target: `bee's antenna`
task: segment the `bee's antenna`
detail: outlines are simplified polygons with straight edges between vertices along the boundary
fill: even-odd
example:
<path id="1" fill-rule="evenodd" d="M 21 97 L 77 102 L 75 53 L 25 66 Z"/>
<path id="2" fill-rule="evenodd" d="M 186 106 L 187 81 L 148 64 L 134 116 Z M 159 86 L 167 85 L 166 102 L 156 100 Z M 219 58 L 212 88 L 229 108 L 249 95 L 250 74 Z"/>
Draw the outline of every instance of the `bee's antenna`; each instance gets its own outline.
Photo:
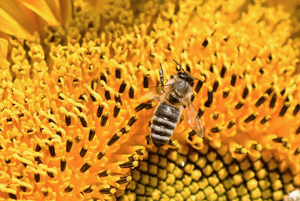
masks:
<path id="1" fill-rule="evenodd" d="M 181 68 L 185 73 L 185 71 L 181 65 L 176 61 L 173 59 L 173 60 L 177 65 L 181 67 Z"/>
<path id="2" fill-rule="evenodd" d="M 181 67 L 181 68 L 185 73 L 185 71 L 181 65 L 175 60 L 173 58 L 173 60 L 177 65 Z M 203 81 L 202 80 L 198 78 L 193 78 L 199 81 Z"/>

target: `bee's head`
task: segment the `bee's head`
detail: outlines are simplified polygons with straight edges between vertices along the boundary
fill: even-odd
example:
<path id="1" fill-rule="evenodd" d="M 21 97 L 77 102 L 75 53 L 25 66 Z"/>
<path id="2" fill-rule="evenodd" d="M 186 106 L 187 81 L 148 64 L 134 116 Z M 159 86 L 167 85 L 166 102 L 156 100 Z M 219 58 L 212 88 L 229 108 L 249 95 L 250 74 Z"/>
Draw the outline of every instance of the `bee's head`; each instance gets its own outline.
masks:
<path id="1" fill-rule="evenodd" d="M 192 87 L 194 86 L 194 80 L 196 79 L 187 73 L 185 72 L 178 72 L 177 75 L 177 77 L 185 81 Z"/>

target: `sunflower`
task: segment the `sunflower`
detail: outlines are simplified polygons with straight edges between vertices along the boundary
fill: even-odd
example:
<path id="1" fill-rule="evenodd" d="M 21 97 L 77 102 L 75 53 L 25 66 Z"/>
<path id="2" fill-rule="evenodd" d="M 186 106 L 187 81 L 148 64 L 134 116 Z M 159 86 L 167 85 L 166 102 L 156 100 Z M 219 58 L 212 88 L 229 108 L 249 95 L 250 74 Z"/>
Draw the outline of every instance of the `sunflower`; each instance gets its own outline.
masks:
<path id="1" fill-rule="evenodd" d="M 0 69 L 0 98 L 0 162 L 0 199 L 29 200 L 232 200 L 281 200 L 291 192 L 300 187 L 300 165 L 299 82 L 299 34 L 298 2 L 237 1 L 149 0 L 84 1 L 80 0 L 29 1 L 0 2 Z M 158 149 L 146 140 L 149 134 L 148 123 L 158 102 L 147 103 L 138 113 L 135 109 L 141 102 L 139 98 L 159 82 L 159 69 L 163 67 L 166 81 L 177 72 L 173 59 L 179 62 L 187 72 L 198 78 L 194 88 L 193 103 L 205 129 L 205 138 L 198 137 L 188 124 L 185 114 L 172 136 L 177 144 L 176 148 L 164 147 Z"/>

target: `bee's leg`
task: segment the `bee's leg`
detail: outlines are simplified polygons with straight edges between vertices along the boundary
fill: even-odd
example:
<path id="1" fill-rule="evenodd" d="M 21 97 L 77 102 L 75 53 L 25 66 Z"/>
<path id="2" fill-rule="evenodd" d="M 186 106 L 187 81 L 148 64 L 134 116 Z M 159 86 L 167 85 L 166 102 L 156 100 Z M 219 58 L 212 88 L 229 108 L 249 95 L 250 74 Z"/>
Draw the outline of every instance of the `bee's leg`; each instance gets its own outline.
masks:
<path id="1" fill-rule="evenodd" d="M 178 142 L 172 139 L 170 139 L 168 143 L 168 145 L 169 145 L 173 148 L 178 148 L 179 145 Z"/>
<path id="2" fill-rule="evenodd" d="M 181 114 L 179 121 L 179 124 L 181 124 L 184 119 L 184 116 Z"/>
<path id="3" fill-rule="evenodd" d="M 164 86 L 164 74 L 162 66 L 161 65 L 161 69 L 159 71 L 160 78 L 160 82 L 161 86 Z"/>
<path id="4" fill-rule="evenodd" d="M 150 120 L 149 123 L 149 130 L 152 124 L 152 120 Z"/>
<path id="5" fill-rule="evenodd" d="M 150 132 L 148 133 L 151 133 L 151 130 L 152 120 L 150 120 L 149 123 L 148 129 L 146 129 Z M 148 135 L 146 136 L 147 144 L 149 144 L 148 141 L 150 142 L 151 141 L 151 137 L 150 134 Z"/>
<path id="6" fill-rule="evenodd" d="M 150 145 L 151 141 L 151 139 L 150 135 L 147 135 L 146 137 L 146 141 L 147 145 Z"/>

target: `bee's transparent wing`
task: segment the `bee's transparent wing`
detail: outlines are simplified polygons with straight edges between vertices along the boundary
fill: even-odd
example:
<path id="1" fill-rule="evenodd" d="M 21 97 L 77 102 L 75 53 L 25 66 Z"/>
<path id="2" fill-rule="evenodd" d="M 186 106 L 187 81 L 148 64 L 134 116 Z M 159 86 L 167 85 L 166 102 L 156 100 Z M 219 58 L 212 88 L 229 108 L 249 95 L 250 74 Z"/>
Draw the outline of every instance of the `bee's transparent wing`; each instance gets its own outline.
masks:
<path id="1" fill-rule="evenodd" d="M 139 102 L 141 102 L 139 105 L 135 107 L 135 110 L 136 112 L 140 111 L 145 108 L 148 109 L 152 108 L 152 101 L 154 100 L 161 101 L 161 98 L 162 100 L 165 93 L 166 93 L 172 88 L 173 84 L 167 84 L 169 85 L 155 87 L 149 88 L 146 94 L 139 98 Z"/>
<path id="2" fill-rule="evenodd" d="M 156 100 L 160 101 L 163 94 L 164 94 L 170 90 L 172 88 L 173 84 L 174 83 L 170 83 L 170 84 L 162 86 L 153 87 L 149 88 L 146 94 L 140 97 L 139 96 L 139 100 L 143 101 L 150 100 Z"/>
<path id="3" fill-rule="evenodd" d="M 140 101 L 152 100 L 156 100 L 160 101 L 161 97 L 164 93 L 165 89 L 164 90 L 165 86 L 157 86 L 159 87 L 155 87 L 149 88 L 146 94 L 140 97 L 139 98 Z"/>
<path id="4" fill-rule="evenodd" d="M 186 105 L 186 112 L 187 120 L 188 122 L 196 133 L 201 137 L 205 136 L 204 135 L 204 131 L 200 118 L 199 118 L 195 109 L 191 101 L 192 100 L 187 100 Z"/>

